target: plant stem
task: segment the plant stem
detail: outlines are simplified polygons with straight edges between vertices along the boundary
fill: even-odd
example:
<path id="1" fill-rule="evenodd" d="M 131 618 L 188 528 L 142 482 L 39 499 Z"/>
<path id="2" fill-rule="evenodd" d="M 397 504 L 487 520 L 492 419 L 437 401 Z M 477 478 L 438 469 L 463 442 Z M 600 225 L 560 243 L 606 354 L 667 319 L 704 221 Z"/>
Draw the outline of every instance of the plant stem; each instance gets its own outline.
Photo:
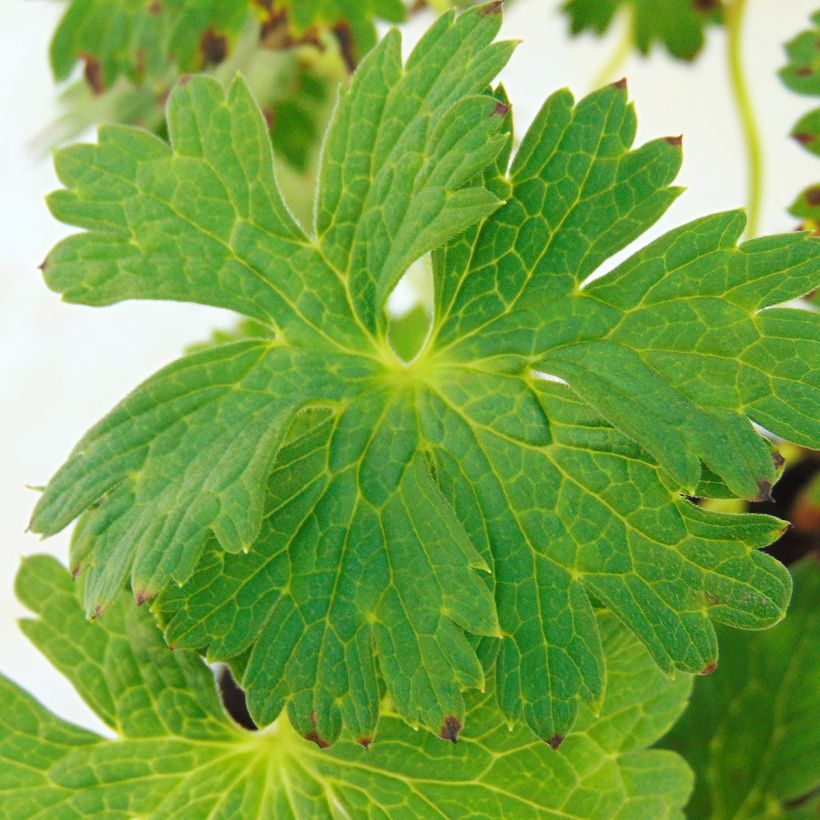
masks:
<path id="1" fill-rule="evenodd" d="M 634 42 L 633 20 L 631 12 L 627 10 L 624 14 L 624 24 L 623 31 L 614 51 L 597 73 L 592 83 L 592 91 L 600 88 L 612 81 L 616 74 L 631 52 Z"/>
<path id="2" fill-rule="evenodd" d="M 757 234 L 759 221 L 763 179 L 763 158 L 759 131 L 754 112 L 743 67 L 741 34 L 746 4 L 746 0 L 729 0 L 724 11 L 727 31 L 727 53 L 731 86 L 747 152 L 748 182 L 747 207 L 748 219 L 746 235 L 751 238 Z"/>

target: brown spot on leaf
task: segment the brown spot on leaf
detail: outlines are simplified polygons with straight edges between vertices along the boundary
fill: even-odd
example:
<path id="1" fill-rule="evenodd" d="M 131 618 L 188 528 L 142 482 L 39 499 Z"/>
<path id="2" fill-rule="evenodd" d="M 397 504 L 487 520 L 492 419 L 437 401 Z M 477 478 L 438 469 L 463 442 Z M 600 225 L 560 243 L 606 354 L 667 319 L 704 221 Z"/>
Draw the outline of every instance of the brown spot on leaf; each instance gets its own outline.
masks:
<path id="1" fill-rule="evenodd" d="M 754 500 L 758 502 L 774 502 L 774 499 L 771 493 L 772 487 L 772 483 L 767 480 L 762 480 L 758 482 L 758 487 L 759 491 Z"/>
<path id="2" fill-rule="evenodd" d="M 48 266 L 48 258 L 47 258 L 43 260 L 43 261 L 38 267 L 40 271 L 44 273 L 46 270 Z"/>
<path id="3" fill-rule="evenodd" d="M 711 607 L 720 605 L 722 603 L 722 599 L 717 595 L 708 591 L 703 594 L 707 604 L 707 605 Z"/>
<path id="4" fill-rule="evenodd" d="M 103 94 L 104 88 L 101 65 L 98 59 L 86 53 L 80 55 L 85 64 L 84 75 L 86 81 L 95 95 Z"/>
<path id="5" fill-rule="evenodd" d="M 797 68 L 795 73 L 799 77 L 806 77 L 811 76 L 813 72 L 811 68 L 806 66 L 802 66 Z"/>
<path id="6" fill-rule="evenodd" d="M 104 611 L 104 607 L 100 604 L 95 606 L 95 607 L 91 615 L 91 620 L 96 620 L 101 617 Z"/>
<path id="7" fill-rule="evenodd" d="M 692 0 L 692 3 L 695 9 L 700 12 L 707 13 L 714 11 L 718 5 L 718 0 Z"/>
<path id="8" fill-rule="evenodd" d="M 674 146 L 682 146 L 683 138 L 682 134 L 677 136 L 669 136 L 664 138 L 667 144 Z"/>
<path id="9" fill-rule="evenodd" d="M 717 666 L 717 662 L 712 662 L 704 667 L 699 674 L 703 676 L 707 676 L 711 674 L 716 670 Z"/>
<path id="10" fill-rule="evenodd" d="M 553 749 L 553 750 L 557 750 L 563 741 L 564 739 L 564 735 L 557 733 L 552 736 L 546 739 L 545 743 Z"/>
<path id="11" fill-rule="evenodd" d="M 492 115 L 502 117 L 506 116 L 509 112 L 510 106 L 499 101 L 496 104 Z"/>
<path id="12" fill-rule="evenodd" d="M 777 450 L 773 450 L 771 454 L 773 464 L 776 469 L 779 470 L 784 466 L 785 460 L 781 453 Z"/>
<path id="13" fill-rule="evenodd" d="M 344 20 L 335 25 L 332 30 L 335 37 L 339 45 L 341 54 L 348 70 L 351 74 L 355 71 L 357 64 L 357 59 L 354 39 L 349 25 Z"/>
<path id="14" fill-rule="evenodd" d="M 493 2 L 487 3 L 478 10 L 479 15 L 485 16 L 503 13 L 503 0 L 496 0 Z"/>
<path id="15" fill-rule="evenodd" d="M 148 11 L 149 15 L 157 15 L 161 13 L 162 9 L 162 3 L 158 0 L 152 0 L 149 6 Z"/>
<path id="16" fill-rule="evenodd" d="M 358 744 L 361 745 L 367 752 L 369 749 L 369 747 L 372 742 L 372 738 L 368 737 L 363 737 L 358 739 Z"/>
<path id="17" fill-rule="evenodd" d="M 454 716 L 447 716 L 444 721 L 439 733 L 439 737 L 444 740 L 448 741 L 452 743 L 456 743 L 458 739 L 458 735 L 462 727 L 461 722 Z"/>
<path id="18" fill-rule="evenodd" d="M 795 133 L 791 135 L 798 143 L 804 146 L 810 145 L 814 141 L 815 137 L 814 135 L 806 133 Z"/>
<path id="19" fill-rule="evenodd" d="M 327 741 L 322 738 L 317 732 L 313 731 L 308 733 L 304 736 L 306 740 L 308 740 L 316 744 L 320 749 L 324 749 L 329 748 L 331 744 Z"/>
<path id="20" fill-rule="evenodd" d="M 83 568 L 82 564 L 78 564 L 71 568 L 70 572 L 73 580 L 77 578 L 80 574 L 82 572 Z"/>
<path id="21" fill-rule="evenodd" d="M 192 75 L 188 74 L 184 74 L 180 76 L 178 83 L 181 86 L 188 84 L 192 78 Z"/>
<path id="22" fill-rule="evenodd" d="M 227 56 L 228 52 L 228 42 L 226 36 L 217 32 L 212 29 L 208 29 L 203 35 L 200 41 L 200 49 L 202 53 L 204 61 L 207 65 L 217 65 L 223 62 Z"/>
<path id="23" fill-rule="evenodd" d="M 814 187 L 807 190 L 806 195 L 805 195 L 807 203 L 811 206 L 820 206 L 820 187 Z"/>
<path id="24" fill-rule="evenodd" d="M 276 114 L 275 110 L 271 107 L 266 106 L 262 108 L 262 112 L 269 130 L 273 128 L 275 123 L 276 118 Z"/>
<path id="25" fill-rule="evenodd" d="M 152 593 L 145 591 L 140 591 L 135 594 L 135 600 L 137 606 L 141 606 L 152 598 Z"/>
<path id="26" fill-rule="evenodd" d="M 613 88 L 619 91 L 627 91 L 627 81 L 626 77 L 624 77 L 610 84 L 612 88 Z"/>

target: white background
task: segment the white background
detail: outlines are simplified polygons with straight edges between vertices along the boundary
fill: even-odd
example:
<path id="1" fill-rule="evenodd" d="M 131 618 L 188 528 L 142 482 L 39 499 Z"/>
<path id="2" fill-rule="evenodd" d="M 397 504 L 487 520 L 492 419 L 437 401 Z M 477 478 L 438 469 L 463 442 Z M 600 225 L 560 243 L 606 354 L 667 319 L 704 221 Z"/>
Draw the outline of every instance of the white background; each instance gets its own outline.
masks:
<path id="1" fill-rule="evenodd" d="M 129 390 L 216 325 L 230 326 L 231 316 L 217 310 L 183 304 L 132 303 L 101 309 L 64 305 L 44 286 L 37 268 L 53 243 L 69 231 L 49 217 L 42 196 L 57 186 L 49 161 L 36 158 L 29 142 L 56 117 L 55 90 L 47 67 L 47 44 L 63 6 L 58 3 L 0 0 L 0 232 L 0 528 L 0 668 L 62 715 L 85 726 L 101 728 L 97 720 L 55 671 L 28 645 L 15 624 L 26 613 L 13 597 L 13 579 L 21 556 L 45 550 L 66 561 L 68 536 L 64 532 L 43 543 L 25 531 L 36 496 L 25 484 L 44 484 L 82 433 Z M 679 182 L 689 188 L 660 222 L 651 235 L 708 212 L 741 206 L 745 197 L 745 156 L 728 87 L 723 32 L 711 29 L 705 51 L 695 65 L 676 64 L 659 49 L 649 59 L 633 57 L 623 66 L 639 116 L 638 142 L 659 136 L 684 134 L 684 167 Z M 780 84 L 775 72 L 783 63 L 782 44 L 804 27 L 819 0 L 750 0 L 745 33 L 745 60 L 764 140 L 766 172 L 761 232 L 791 231 L 795 221 L 784 210 L 798 190 L 820 176 L 820 164 L 786 137 L 789 129 L 813 101 L 793 95 Z M 612 52 L 619 37 L 568 39 L 566 21 L 557 13 L 558 0 L 518 0 L 507 13 L 504 36 L 523 40 L 503 77 L 514 106 L 519 134 L 530 121 L 549 92 L 567 85 L 579 96 L 588 92 L 593 78 Z M 405 38 L 411 44 L 428 20 L 414 20 Z"/>

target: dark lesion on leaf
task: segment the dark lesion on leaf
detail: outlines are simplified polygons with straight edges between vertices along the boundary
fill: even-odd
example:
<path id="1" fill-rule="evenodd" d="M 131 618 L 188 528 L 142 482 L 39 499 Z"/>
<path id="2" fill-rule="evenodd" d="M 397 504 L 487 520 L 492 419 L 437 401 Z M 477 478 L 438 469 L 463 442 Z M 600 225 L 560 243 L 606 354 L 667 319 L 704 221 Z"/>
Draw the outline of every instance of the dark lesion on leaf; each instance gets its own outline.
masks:
<path id="1" fill-rule="evenodd" d="M 363 747 L 367 752 L 372 742 L 372 737 L 362 737 L 357 740 L 357 743 Z"/>
<path id="2" fill-rule="evenodd" d="M 816 206 L 820 206 L 820 186 L 815 186 L 807 190 L 805 196 L 806 202 L 812 207 Z"/>
<path id="3" fill-rule="evenodd" d="M 332 28 L 332 32 L 339 45 L 340 52 L 345 63 L 347 70 L 352 74 L 356 69 L 358 62 L 354 38 L 349 25 L 345 21 L 341 21 Z"/>
<path id="4" fill-rule="evenodd" d="M 627 81 L 626 76 L 620 79 L 611 83 L 611 87 L 619 91 L 627 91 Z"/>
<path id="5" fill-rule="evenodd" d="M 303 736 L 305 739 L 314 743 L 321 749 L 329 748 L 331 744 L 320 736 L 316 731 L 312 731 Z"/>
<path id="6" fill-rule="evenodd" d="M 699 674 L 703 676 L 707 676 L 712 674 L 716 670 L 718 665 L 716 661 L 706 665 L 700 672 Z"/>
<path id="7" fill-rule="evenodd" d="M 84 73 L 85 80 L 95 95 L 99 95 L 103 93 L 105 89 L 102 74 L 102 68 L 99 60 L 90 54 L 84 53 L 80 55 L 85 64 Z"/>
<path id="8" fill-rule="evenodd" d="M 148 8 L 148 14 L 154 16 L 160 14 L 163 8 L 162 3 L 158 0 L 152 0 Z"/>
<path id="9" fill-rule="evenodd" d="M 772 493 L 772 482 L 767 480 L 762 480 L 758 482 L 758 494 L 754 500 L 758 502 L 773 502 L 774 500 Z"/>
<path id="10" fill-rule="evenodd" d="M 228 55 L 228 41 L 226 36 L 217 32 L 213 29 L 209 28 L 202 36 L 200 40 L 200 49 L 205 65 L 218 65 L 224 61 Z"/>
<path id="11" fill-rule="evenodd" d="M 453 743 L 457 743 L 459 733 L 462 728 L 461 722 L 454 716 L 447 716 L 444 721 L 439 733 L 439 738 Z"/>
<path id="12" fill-rule="evenodd" d="M 719 0 L 692 0 L 693 7 L 698 11 L 704 13 L 709 13 L 715 11 L 719 5 Z"/>
<path id="13" fill-rule="evenodd" d="M 669 136 L 664 138 L 666 143 L 672 146 L 678 147 L 682 146 L 683 140 L 683 135 L 678 135 L 676 136 Z"/>
<path id="14" fill-rule="evenodd" d="M 554 750 L 557 750 L 560 746 L 565 738 L 563 734 L 557 733 L 550 737 L 545 740 L 545 742 L 548 746 Z"/>

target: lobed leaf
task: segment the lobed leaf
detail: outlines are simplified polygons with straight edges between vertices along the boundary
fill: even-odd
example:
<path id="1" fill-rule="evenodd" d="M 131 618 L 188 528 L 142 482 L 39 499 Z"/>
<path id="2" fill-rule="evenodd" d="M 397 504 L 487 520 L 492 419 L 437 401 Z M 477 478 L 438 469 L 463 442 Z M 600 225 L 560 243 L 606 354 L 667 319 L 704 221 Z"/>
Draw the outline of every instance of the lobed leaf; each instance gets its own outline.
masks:
<path id="1" fill-rule="evenodd" d="M 661 139 L 633 149 L 637 120 L 621 83 L 576 102 L 563 90 L 548 99 L 510 164 L 511 118 L 503 91 L 484 93 L 512 47 L 491 42 L 501 22 L 497 3 L 437 21 L 401 67 L 398 36 L 390 33 L 364 61 L 336 111 L 327 136 L 312 234 L 296 224 L 276 186 L 264 124 L 240 80 L 225 97 L 216 83 L 198 77 L 176 91 L 170 103 L 171 147 L 135 129 L 103 129 L 99 145 L 67 149 L 57 161 L 67 189 L 51 199 L 57 216 L 90 231 L 65 240 L 47 257 L 46 280 L 69 299 L 95 305 L 136 297 L 181 299 L 231 307 L 268 328 L 259 338 L 223 344 L 186 357 L 148 381 L 88 434 L 51 482 L 34 512 L 33 529 L 51 534 L 82 514 L 72 561 L 88 568 L 87 611 L 107 605 L 128 576 L 138 601 L 161 592 L 155 605 L 173 642 L 231 662 L 244 681 L 253 717 L 267 724 L 286 704 L 295 727 L 326 742 L 374 733 L 382 679 L 399 715 L 438 732 L 467 719 L 463 688 L 482 687 L 491 668 L 497 700 L 511 723 L 523 719 L 542 740 L 568 735 L 583 700 L 598 705 L 605 688 L 604 656 L 593 605 L 602 602 L 640 638 L 664 672 L 709 670 L 718 658 L 713 622 L 762 629 L 783 617 L 791 582 L 782 565 L 757 550 L 779 537 L 783 522 L 757 515 L 722 515 L 698 508 L 686 497 L 702 491 L 767 498 L 783 462 L 751 422 L 806 446 L 820 446 L 817 314 L 779 306 L 816 285 L 820 244 L 801 234 L 737 243 L 744 224 L 741 213 L 716 214 L 670 232 L 607 273 L 606 261 L 652 226 L 681 192 L 671 185 L 681 160 L 680 138 Z M 424 347 L 409 363 L 392 352 L 383 304 L 409 263 L 433 250 L 435 317 Z"/>
<path id="2" fill-rule="evenodd" d="M 8 679 L 0 677 L 6 707 L 0 720 L 0 817 L 16 820 L 46 817 L 168 818 L 193 814 L 218 818 L 374 816 L 511 817 L 517 816 L 599 818 L 678 817 L 693 783 L 687 766 L 675 753 L 646 749 L 675 719 L 685 705 L 691 682 L 683 676 L 670 685 L 639 644 L 608 615 L 600 620 L 613 687 L 597 720 L 585 712 L 577 732 L 557 754 L 521 728 L 509 732 L 490 695 L 470 696 L 470 725 L 455 745 L 419 735 L 390 713 L 382 716 L 379 737 L 367 750 L 349 741 L 324 750 L 295 734 L 285 721 L 255 734 L 238 728 L 222 711 L 210 669 L 193 653 L 182 650 L 169 653 L 146 611 L 132 608 L 123 594 L 101 625 L 85 623 L 67 572 L 55 560 L 39 555 L 25 562 L 18 578 L 18 593 L 38 616 L 22 623 L 25 631 L 117 734 L 113 741 L 78 728 L 55 716 Z"/>
<path id="3" fill-rule="evenodd" d="M 820 594 L 820 575 L 815 557 L 808 557 L 793 567 L 795 593 L 788 618 L 774 630 L 761 634 L 722 635 L 721 666 L 715 674 L 696 683 L 689 707 L 663 743 L 686 757 L 696 772 L 696 787 L 688 807 L 690 816 L 739 819 L 765 816 L 806 817 L 816 815 L 820 782 L 820 734 L 816 719 L 820 703 L 820 694 L 816 685 L 820 672 L 820 661 L 816 649 L 820 631 L 817 601 Z"/>
<path id="4" fill-rule="evenodd" d="M 707 25 L 722 22 L 723 0 L 619 0 L 566 0 L 562 9 L 569 18 L 573 35 L 588 30 L 600 35 L 609 28 L 616 13 L 622 10 L 630 15 L 628 24 L 632 28 L 634 43 L 642 54 L 647 54 L 656 42 L 660 42 L 673 57 L 686 60 L 693 60 L 701 50 L 704 43 L 704 31 Z"/>

